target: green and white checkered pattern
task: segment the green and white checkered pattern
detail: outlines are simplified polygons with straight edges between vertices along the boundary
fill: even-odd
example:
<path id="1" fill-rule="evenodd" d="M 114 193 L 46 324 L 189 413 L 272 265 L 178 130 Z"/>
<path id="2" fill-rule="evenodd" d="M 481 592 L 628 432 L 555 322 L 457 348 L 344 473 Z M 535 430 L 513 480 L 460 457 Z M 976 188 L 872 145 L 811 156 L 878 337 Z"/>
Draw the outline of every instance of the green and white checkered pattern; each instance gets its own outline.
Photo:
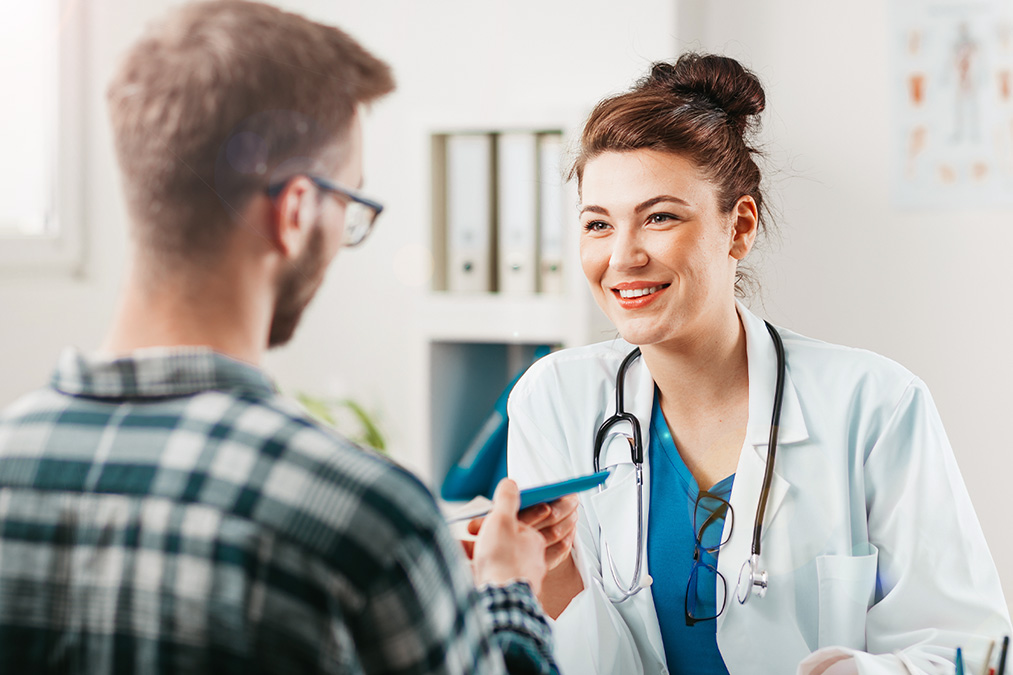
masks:
<path id="1" fill-rule="evenodd" d="M 312 421 L 299 406 L 280 396 L 260 370 L 203 348 L 145 349 L 126 359 L 88 359 L 71 350 L 62 356 L 50 386 L 24 398 L 0 414 L 0 673 L 489 673 L 510 672 L 555 673 L 549 627 L 526 584 L 474 590 L 466 565 L 428 490 L 409 473 Z"/>

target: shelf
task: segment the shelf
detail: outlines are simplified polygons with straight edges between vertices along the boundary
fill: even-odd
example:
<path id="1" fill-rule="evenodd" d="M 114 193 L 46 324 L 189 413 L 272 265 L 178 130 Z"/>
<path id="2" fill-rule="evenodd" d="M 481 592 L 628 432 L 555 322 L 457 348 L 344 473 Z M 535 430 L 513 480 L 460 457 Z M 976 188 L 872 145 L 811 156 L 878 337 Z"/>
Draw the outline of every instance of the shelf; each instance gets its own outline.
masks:
<path id="1" fill-rule="evenodd" d="M 431 249 L 435 269 L 430 289 L 415 309 L 427 363 L 427 433 L 423 434 L 429 461 L 426 467 L 436 493 L 449 468 L 481 441 L 494 416 L 494 405 L 514 377 L 530 365 L 539 347 L 557 348 L 583 345 L 598 339 L 602 317 L 593 302 L 578 264 L 577 221 L 566 205 L 578 203 L 573 181 L 549 190 L 550 183 L 561 180 L 562 169 L 546 158 L 548 152 L 566 154 L 570 125 L 518 120 L 476 129 L 445 118 L 439 126 L 429 127 L 432 193 Z M 448 168 L 451 134 L 456 131 L 487 138 L 488 148 L 466 163 L 468 144 L 453 146 L 458 161 L 456 173 Z M 531 260 L 525 271 L 537 271 L 537 279 L 504 277 L 502 270 L 514 269 L 506 263 Z M 462 225 L 488 221 L 488 237 L 461 237 Z M 451 274 L 452 257 L 454 269 L 476 273 L 476 278 Z M 465 207 L 463 195 L 476 195 L 476 205 Z M 448 240 L 454 232 L 458 247 L 453 257 Z M 456 229 L 450 227 L 448 209 L 457 214 Z M 447 184 L 454 175 L 458 190 L 449 192 Z M 474 172 L 460 170 L 461 164 L 477 167 Z M 531 216 L 531 230 L 522 227 Z M 559 119 L 579 119 L 573 114 Z M 531 235 L 532 242 L 519 234 Z M 506 132 L 518 133 L 510 139 Z"/>
<path id="2" fill-rule="evenodd" d="M 424 331 L 432 341 L 539 343 L 543 344 L 570 343 L 583 323 L 573 297 L 554 295 L 511 295 L 497 294 L 434 292 L 429 295 L 424 316 Z"/>

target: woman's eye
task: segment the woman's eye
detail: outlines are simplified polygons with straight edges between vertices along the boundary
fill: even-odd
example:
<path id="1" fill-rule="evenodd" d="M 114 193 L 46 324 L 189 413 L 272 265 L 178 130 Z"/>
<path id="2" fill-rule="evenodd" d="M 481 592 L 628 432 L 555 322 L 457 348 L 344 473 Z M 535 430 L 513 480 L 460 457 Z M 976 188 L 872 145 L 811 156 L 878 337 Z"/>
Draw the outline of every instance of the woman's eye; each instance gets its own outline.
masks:
<path id="1" fill-rule="evenodd" d="M 584 230 L 591 233 L 603 231 L 609 227 L 609 225 L 602 221 L 588 221 L 584 226 Z"/>
<path id="2" fill-rule="evenodd" d="M 649 216 L 648 221 L 651 224 L 664 224 L 679 220 L 675 215 L 667 213 L 656 213 Z"/>

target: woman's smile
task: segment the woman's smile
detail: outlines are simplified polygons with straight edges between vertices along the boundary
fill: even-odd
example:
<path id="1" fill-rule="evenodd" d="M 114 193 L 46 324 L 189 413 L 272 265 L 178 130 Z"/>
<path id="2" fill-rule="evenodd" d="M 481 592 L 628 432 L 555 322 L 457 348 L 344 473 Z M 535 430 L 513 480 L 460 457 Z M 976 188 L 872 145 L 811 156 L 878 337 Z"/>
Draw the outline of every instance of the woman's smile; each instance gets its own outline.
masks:
<path id="1" fill-rule="evenodd" d="M 645 307 L 659 297 L 671 285 L 666 283 L 662 284 L 654 284 L 639 282 L 618 284 L 611 289 L 616 302 L 624 309 L 630 310 L 639 309 Z"/>

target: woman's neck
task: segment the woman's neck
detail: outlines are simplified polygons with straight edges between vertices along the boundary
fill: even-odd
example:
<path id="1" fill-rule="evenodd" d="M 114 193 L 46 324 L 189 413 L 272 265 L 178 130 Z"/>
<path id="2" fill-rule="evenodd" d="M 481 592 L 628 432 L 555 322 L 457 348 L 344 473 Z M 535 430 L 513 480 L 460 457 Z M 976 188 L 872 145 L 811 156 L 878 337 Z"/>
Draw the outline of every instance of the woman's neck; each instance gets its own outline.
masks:
<path id="1" fill-rule="evenodd" d="M 694 410 L 723 407 L 730 401 L 739 401 L 748 396 L 748 374 L 745 330 L 734 303 L 713 316 L 703 317 L 703 321 L 680 340 L 641 346 L 643 357 L 659 389 L 662 404 L 666 411 L 689 413 Z"/>
<path id="2" fill-rule="evenodd" d="M 696 331 L 697 339 L 689 337 L 679 342 L 644 346 L 642 353 L 659 391 L 660 407 L 680 456 L 700 487 L 706 489 L 735 472 L 740 455 L 748 420 L 749 389 L 745 331 L 735 307 L 731 305 L 726 313 L 719 314 L 710 322 L 704 321 Z"/>

